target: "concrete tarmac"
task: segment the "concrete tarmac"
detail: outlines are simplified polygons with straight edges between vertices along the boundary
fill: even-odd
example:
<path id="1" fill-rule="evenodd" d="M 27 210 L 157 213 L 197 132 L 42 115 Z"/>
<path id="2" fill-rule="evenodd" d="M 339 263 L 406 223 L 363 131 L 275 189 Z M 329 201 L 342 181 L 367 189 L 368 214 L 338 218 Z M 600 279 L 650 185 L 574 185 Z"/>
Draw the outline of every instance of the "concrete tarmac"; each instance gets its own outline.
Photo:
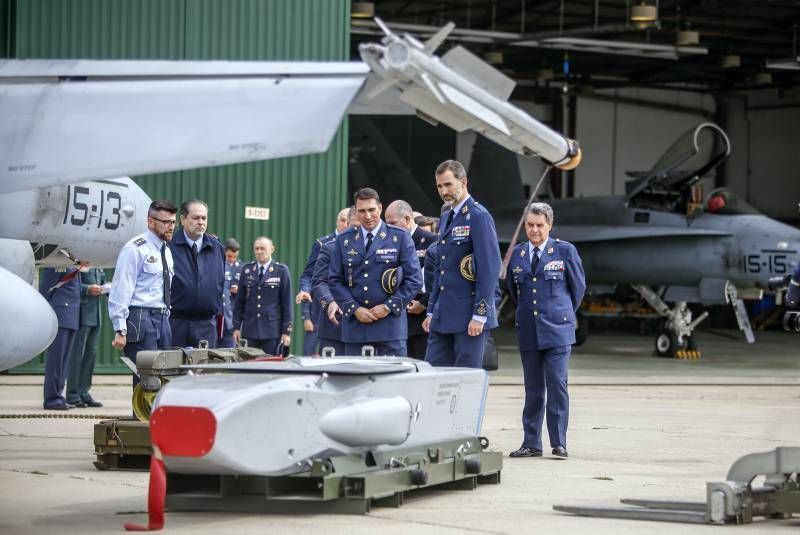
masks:
<path id="1" fill-rule="evenodd" d="M 575 517 L 552 511 L 553 504 L 618 505 L 620 497 L 704 501 L 706 481 L 723 481 L 729 465 L 744 454 L 787 446 L 800 446 L 800 352 L 796 348 L 800 340 L 781 333 L 757 333 L 761 341 L 753 347 L 734 339 L 735 333 L 699 333 L 703 357 L 699 362 L 652 358 L 652 337 L 613 335 L 595 336 L 575 351 L 570 368 L 571 417 L 568 438 L 569 460 L 555 460 L 546 447 L 544 459 L 504 459 L 501 485 L 480 485 L 476 491 L 427 490 L 409 494 L 402 508 L 377 508 L 365 516 L 331 515 L 298 516 L 221 513 L 167 513 L 165 533 L 343 533 L 352 534 L 439 533 L 614 533 L 707 533 L 734 530 L 750 533 L 798 533 L 800 519 L 762 521 L 742 527 L 689 525 Z M 75 409 L 65 414 L 70 418 L 41 418 L 41 376 L 0 376 L 0 533 L 119 533 L 125 521 L 146 523 L 147 472 L 100 472 L 93 468 L 93 416 L 130 414 L 128 377 L 116 376 L 97 377 L 93 395 L 107 404 L 102 409 Z M 519 358 L 506 331 L 497 336 L 501 354 L 501 369 L 493 373 L 482 434 L 489 438 L 492 448 L 507 453 L 521 445 L 520 416 L 524 393 L 519 375 Z"/>

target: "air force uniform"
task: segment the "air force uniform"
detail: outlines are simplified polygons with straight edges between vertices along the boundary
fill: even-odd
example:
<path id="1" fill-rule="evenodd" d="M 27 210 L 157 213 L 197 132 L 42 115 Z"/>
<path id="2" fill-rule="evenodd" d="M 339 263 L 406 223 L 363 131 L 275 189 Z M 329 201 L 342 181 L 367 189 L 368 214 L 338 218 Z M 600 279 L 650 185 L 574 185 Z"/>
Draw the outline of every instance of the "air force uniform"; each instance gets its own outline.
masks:
<path id="1" fill-rule="evenodd" d="M 175 233 L 169 245 L 172 251 L 175 266 L 171 289 L 171 306 L 170 317 L 173 345 L 198 347 L 200 340 L 207 340 L 212 348 L 217 346 L 218 332 L 216 316 L 223 312 L 222 300 L 225 282 L 225 264 L 224 247 L 217 237 L 206 233 L 196 242 L 191 241 L 184 230 Z"/>
<path id="2" fill-rule="evenodd" d="M 233 303 L 236 297 L 231 293 L 232 287 L 238 287 L 242 265 L 238 260 L 231 264 L 225 263 L 225 279 L 222 299 L 223 313 L 223 335 L 218 347 L 230 348 L 235 346 L 232 332 L 233 330 Z"/>
<path id="3" fill-rule="evenodd" d="M 433 286 L 428 302 L 427 314 L 432 316 L 425 360 L 436 366 L 453 366 L 481 368 L 487 331 L 498 326 L 495 304 L 495 293 L 501 268 L 501 264 L 498 241 L 492 217 L 484 207 L 468 196 L 463 202 L 443 215 L 437 248 L 438 268 L 434 275 Z M 469 322 L 473 319 L 484 322 L 484 329 L 481 335 L 469 336 L 467 332 Z"/>
<path id="4" fill-rule="evenodd" d="M 545 393 L 547 397 L 546 410 L 550 446 L 566 448 L 566 436 L 569 412 L 569 400 L 567 387 L 568 367 L 571 345 L 575 343 L 576 312 L 582 300 L 586 287 L 583 267 L 576 249 L 571 243 L 548 238 L 537 252 L 531 242 L 526 242 L 516 245 L 506 273 L 506 282 L 509 293 L 516 306 L 516 327 L 522 361 L 526 396 L 523 412 L 524 447 L 542 450 L 541 428 L 545 409 Z"/>
<path id="5" fill-rule="evenodd" d="M 118 255 L 108 306 L 110 320 L 115 331 L 126 330 L 126 337 L 125 355 L 135 363 L 137 351 L 161 349 L 172 346 L 170 325 L 168 320 L 170 295 L 169 288 L 174 271 L 174 265 L 171 251 L 165 242 L 148 229 L 144 234 L 137 236 L 125 244 Z M 139 381 L 134 374 L 134 385 Z"/>
<path id="6" fill-rule="evenodd" d="M 311 320 L 315 328 L 311 331 L 304 331 L 303 346 L 303 355 L 311 355 L 316 352 L 318 341 L 319 322 L 321 321 L 320 314 L 320 306 L 315 299 L 310 302 L 305 302 L 301 303 L 301 307 L 302 321 Z M 299 285 L 300 291 L 304 291 L 310 294 L 312 290 L 312 280 L 318 256 L 322 246 L 326 243 L 333 240 L 336 235 L 335 231 L 330 233 L 315 240 L 303 271 L 300 276 Z"/>
<path id="7" fill-rule="evenodd" d="M 422 327 L 422 323 L 426 316 L 425 310 L 419 314 L 407 314 L 408 328 L 408 346 L 407 348 L 408 356 L 419 359 L 424 359 L 427 345 L 427 334 Z M 417 225 L 411 236 L 416 252 L 420 266 L 420 269 L 424 269 L 426 255 L 428 247 L 435 243 L 438 235 L 424 230 Z M 418 294 L 414 297 L 422 306 L 427 307 L 429 291 L 427 285 L 423 284 L 423 287 Z"/>
<path id="8" fill-rule="evenodd" d="M 332 251 L 335 244 L 335 238 L 321 245 L 312 277 L 311 296 L 319 305 L 319 314 L 316 324 L 318 328 L 317 333 L 320 351 L 327 347 L 333 349 L 335 355 L 345 355 L 345 346 L 342 337 L 342 321 L 337 325 L 329 320 L 327 315 L 329 304 L 335 300 L 330 290 L 329 281 L 330 263 Z"/>
<path id="9" fill-rule="evenodd" d="M 360 355 L 362 345 L 373 345 L 377 354 L 406 356 L 407 331 L 406 306 L 422 287 L 422 277 L 420 267 L 411 237 L 406 230 L 381 221 L 371 232 L 362 227 L 354 227 L 346 230 L 337 236 L 332 251 L 329 278 L 330 291 L 343 312 L 342 336 L 346 346 L 346 354 Z M 361 323 L 354 314 L 358 307 L 372 308 L 377 305 L 385 305 L 389 312 L 386 317 L 371 323 Z M 367 249 L 368 234 L 372 234 L 372 245 Z"/>
<path id="10" fill-rule="evenodd" d="M 52 307 L 57 317 L 58 323 L 58 330 L 55 338 L 48 349 L 45 364 L 44 397 L 43 405 L 45 409 L 63 409 L 67 407 L 63 392 L 69 369 L 69 358 L 74 344 L 75 336 L 80 326 L 80 280 L 77 270 L 46 268 L 40 272 L 39 291 Z"/>
<path id="11" fill-rule="evenodd" d="M 266 354 L 277 354 L 281 335 L 291 335 L 293 327 L 293 312 L 292 283 L 290 274 L 286 265 L 271 260 L 262 266 L 257 262 L 252 262 L 243 266 L 234 307 L 233 322 L 234 330 L 241 330 L 241 337 L 247 339 L 249 345 L 261 348 Z"/>
<path id="12" fill-rule="evenodd" d="M 76 404 L 94 401 L 90 393 L 96 358 L 98 339 L 102 323 L 102 316 L 100 308 L 101 295 L 93 296 L 88 293 L 89 286 L 94 285 L 102 286 L 107 282 L 103 269 L 97 268 L 91 268 L 79 276 L 80 288 L 80 327 L 76 335 L 73 349 L 70 358 L 70 367 L 67 384 L 67 403 Z"/>
<path id="13" fill-rule="evenodd" d="M 799 261 L 792 276 L 789 283 L 786 298 L 786 303 L 788 307 L 795 308 L 800 307 L 800 263 Z"/>

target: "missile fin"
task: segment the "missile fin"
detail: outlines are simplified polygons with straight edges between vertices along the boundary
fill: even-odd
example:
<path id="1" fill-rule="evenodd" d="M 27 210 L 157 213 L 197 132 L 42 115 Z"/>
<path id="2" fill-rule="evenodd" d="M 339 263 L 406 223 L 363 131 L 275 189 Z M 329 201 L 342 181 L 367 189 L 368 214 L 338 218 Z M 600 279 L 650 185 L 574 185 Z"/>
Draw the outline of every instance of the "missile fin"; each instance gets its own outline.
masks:
<path id="1" fill-rule="evenodd" d="M 374 17 L 375 22 L 387 37 L 389 37 L 393 35 L 393 33 L 383 21 L 378 17 Z"/>
<path id="2" fill-rule="evenodd" d="M 504 74 L 488 64 L 460 45 L 452 49 L 442 56 L 441 61 L 462 77 L 501 100 L 508 100 L 515 86 L 515 82 Z"/>
<path id="3" fill-rule="evenodd" d="M 460 91 L 448 85 L 443 83 L 438 86 L 449 101 L 460 108 L 467 113 L 490 126 L 506 136 L 510 136 L 510 131 L 504 120 L 495 112 L 466 95 Z"/>
<path id="4" fill-rule="evenodd" d="M 432 81 L 427 73 L 422 73 L 421 78 L 430 92 L 431 92 L 442 105 L 447 105 L 447 100 L 436 84 Z"/>
<path id="5" fill-rule="evenodd" d="M 424 47 L 425 51 L 431 54 L 442 44 L 455 27 L 455 23 L 451 21 L 444 26 L 435 34 L 425 42 Z"/>
<path id="6" fill-rule="evenodd" d="M 385 78 L 378 83 L 371 87 L 365 94 L 367 99 L 372 99 L 376 97 L 396 84 L 398 80 L 390 78 Z"/>

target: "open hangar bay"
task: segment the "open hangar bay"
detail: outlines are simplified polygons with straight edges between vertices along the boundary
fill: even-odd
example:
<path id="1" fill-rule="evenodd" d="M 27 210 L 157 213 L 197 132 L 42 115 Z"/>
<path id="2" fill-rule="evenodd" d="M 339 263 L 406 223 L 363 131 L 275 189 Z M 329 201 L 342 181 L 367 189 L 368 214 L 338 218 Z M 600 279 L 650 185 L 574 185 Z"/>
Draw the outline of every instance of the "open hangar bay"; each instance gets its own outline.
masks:
<path id="1" fill-rule="evenodd" d="M 629 20 L 634 1 L 495 2 L 379 1 L 373 2 L 374 12 L 392 26 L 425 37 L 451 19 L 458 26 L 447 46 L 461 43 L 518 82 L 512 101 L 580 142 L 585 161 L 576 171 L 550 174 L 542 196 L 551 200 L 626 193 L 627 171 L 648 171 L 674 140 L 700 122 L 712 121 L 724 129 L 730 141 L 730 156 L 699 183 L 704 197 L 717 188 L 728 188 L 763 214 L 794 226 L 798 225 L 800 93 L 796 43 L 800 4 L 790 1 L 769 2 L 667 1 L 642 3 L 657 8 L 657 20 L 637 25 Z M 597 319 L 585 344 L 574 351 L 570 368 L 571 394 L 570 461 L 505 459 L 502 485 L 481 487 L 475 492 L 426 492 L 398 509 L 377 509 L 365 517 L 216 514 L 168 514 L 170 532 L 260 532 L 267 528 L 277 532 L 369 532 L 519 533 L 532 531 L 582 533 L 587 531 L 637 533 L 645 529 L 660 533 L 739 529 L 755 533 L 797 531 L 798 520 L 762 522 L 740 528 L 700 527 L 571 517 L 551 511 L 555 503 L 615 504 L 621 498 L 703 499 L 705 482 L 721 480 L 731 462 L 744 454 L 800 444 L 795 416 L 800 408 L 798 337 L 776 327 L 756 333 L 756 344 L 746 345 L 729 307 L 716 304 L 696 335 L 703 352 L 700 360 L 655 359 L 652 333 L 641 334 L 636 320 Z M 0 415 L 0 439 L 0 482 L 16 490 L 0 501 L 0 529 L 10 533 L 106 533 L 120 530 L 123 521 L 142 518 L 146 505 L 147 474 L 128 472 L 97 472 L 92 466 L 92 418 L 39 419 L 41 377 L 17 374 L 0 377 Z M 291 220 L 271 222 L 270 232 L 283 233 L 294 263 L 299 263 L 311 238 L 327 231 L 336 209 L 365 179 L 387 193 L 385 201 L 401 197 L 435 215 L 440 204 L 432 185 L 432 170 L 439 161 L 453 154 L 468 166 L 473 194 L 495 212 L 504 248 L 525 201 L 543 170 L 541 162 L 511 156 L 472 134 L 454 134 L 444 126 L 433 127 L 401 109 L 350 115 L 348 144 L 343 138 L 326 157 L 326 172 L 343 174 L 310 225 L 304 221 L 300 238 L 289 231 Z M 483 431 L 494 447 L 506 453 L 519 445 L 523 391 L 513 328 L 505 324 L 496 334 L 501 366 L 492 376 Z M 102 415 L 129 415 L 127 375 L 98 377 L 97 398 L 109 401 Z M 379 31 L 370 21 L 348 18 L 341 23 L 352 47 Z M 256 230 L 237 220 L 241 208 L 232 200 L 219 217 L 226 222 L 219 232 L 253 234 Z M 182 195 L 210 178 L 186 172 L 172 192 Z M 301 164 L 288 162 L 284 168 L 269 168 L 269 175 L 303 173 Z M 686 36 L 688 52 L 673 47 L 683 31 L 698 33 Z M 120 372 L 109 349 L 106 372 Z M 764 310 L 746 301 L 752 319 Z M 154 178 L 144 178 L 153 191 L 160 187 Z M 308 190 L 287 195 L 291 198 L 307 196 Z M 304 2 L 313 18 L 315 2 Z M 509 178 L 502 188 L 491 180 Z M 222 54 L 218 49 L 194 54 Z M 11 53 L 6 40 L 0 52 Z M 30 50 L 46 53 L 29 42 Z"/>

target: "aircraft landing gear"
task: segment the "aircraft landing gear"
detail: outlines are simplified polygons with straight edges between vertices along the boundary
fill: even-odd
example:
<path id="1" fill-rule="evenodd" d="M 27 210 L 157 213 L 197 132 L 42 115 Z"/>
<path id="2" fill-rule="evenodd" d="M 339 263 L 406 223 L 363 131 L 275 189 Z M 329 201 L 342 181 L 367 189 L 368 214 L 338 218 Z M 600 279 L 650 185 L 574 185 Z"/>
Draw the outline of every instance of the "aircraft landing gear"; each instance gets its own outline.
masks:
<path id="1" fill-rule="evenodd" d="M 662 300 L 660 296 L 649 287 L 642 285 L 632 285 L 633 289 L 665 319 L 664 324 L 657 334 L 655 342 L 656 355 L 662 357 L 686 359 L 697 359 L 701 356 L 692 337 L 692 331 L 708 316 L 708 312 L 703 312 L 700 316 L 693 320 L 691 311 L 688 307 L 686 302 L 677 302 L 672 309 Z"/>

